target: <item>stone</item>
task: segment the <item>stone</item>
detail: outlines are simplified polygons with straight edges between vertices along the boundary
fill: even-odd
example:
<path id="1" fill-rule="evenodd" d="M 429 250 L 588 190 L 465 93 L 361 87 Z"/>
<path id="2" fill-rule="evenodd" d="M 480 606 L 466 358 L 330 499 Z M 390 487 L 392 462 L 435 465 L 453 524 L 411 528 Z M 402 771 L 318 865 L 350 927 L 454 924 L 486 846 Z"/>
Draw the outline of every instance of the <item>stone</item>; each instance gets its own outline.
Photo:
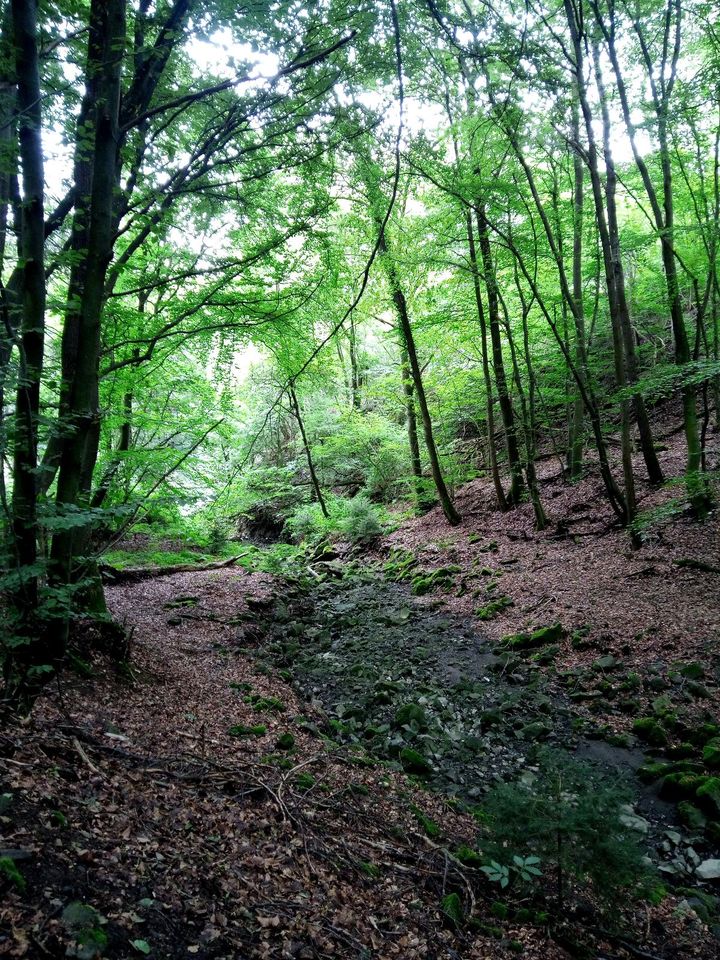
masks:
<path id="1" fill-rule="evenodd" d="M 682 666 L 679 671 L 682 676 L 688 679 L 696 681 L 702 679 L 705 675 L 705 671 L 702 665 L 697 662 L 691 662 Z"/>
<path id="2" fill-rule="evenodd" d="M 716 777 L 707 777 L 696 790 L 696 795 L 700 808 L 715 818 L 720 817 L 720 778 Z"/>
<path id="3" fill-rule="evenodd" d="M 523 739 L 530 740 L 545 739 L 552 731 L 552 727 L 543 721 L 539 720 L 524 725 L 520 730 L 520 735 Z"/>
<path id="4" fill-rule="evenodd" d="M 403 767 L 406 772 L 422 776 L 426 776 L 432 773 L 433 769 L 430 763 L 417 751 L 411 748 L 403 748 L 399 754 L 400 761 Z"/>
<path id="5" fill-rule="evenodd" d="M 594 661 L 592 665 L 595 670 L 600 671 L 611 671 L 617 669 L 619 666 L 619 662 L 613 655 L 606 655 L 600 657 Z"/>
<path id="6" fill-rule="evenodd" d="M 703 813 L 693 804 L 688 801 L 681 801 L 678 805 L 678 814 L 681 822 L 691 830 L 704 830 L 707 820 Z"/>
<path id="7" fill-rule="evenodd" d="M 645 741 L 652 746 L 660 747 L 667 745 L 668 740 L 667 735 L 658 721 L 653 718 L 648 717 L 644 717 L 636 720 L 633 725 L 633 732 L 641 739 Z"/>
<path id="8" fill-rule="evenodd" d="M 649 821 L 635 812 L 631 805 L 627 804 L 621 807 L 621 813 L 619 817 L 620 823 L 627 828 L 636 832 L 644 835 L 648 833 L 650 825 Z"/>
<path id="9" fill-rule="evenodd" d="M 720 769 L 720 737 L 716 737 L 708 742 L 703 749 L 703 761 L 710 769 Z"/>
<path id="10" fill-rule="evenodd" d="M 700 863 L 695 872 L 700 879 L 707 880 L 715 880 L 720 879 L 720 859 L 709 859 Z"/>
<path id="11" fill-rule="evenodd" d="M 403 726 L 408 725 L 413 722 L 421 729 L 426 729 L 428 725 L 428 720 L 425 710 L 419 704 L 413 703 L 407 703 L 398 708 L 395 715 L 395 721 L 398 726 Z"/>

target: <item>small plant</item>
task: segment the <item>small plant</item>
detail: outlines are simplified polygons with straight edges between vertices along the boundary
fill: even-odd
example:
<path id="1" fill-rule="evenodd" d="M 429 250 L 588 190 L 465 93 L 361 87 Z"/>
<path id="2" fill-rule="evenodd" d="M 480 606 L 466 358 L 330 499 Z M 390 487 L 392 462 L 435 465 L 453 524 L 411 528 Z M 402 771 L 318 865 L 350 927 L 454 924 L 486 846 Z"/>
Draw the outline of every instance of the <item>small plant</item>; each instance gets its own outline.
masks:
<path id="1" fill-rule="evenodd" d="M 0 859 L 0 875 L 10 882 L 18 891 L 23 892 L 26 888 L 26 882 L 20 871 L 12 858 L 8 856 L 2 856 Z"/>
<path id="2" fill-rule="evenodd" d="M 493 858 L 483 870 L 491 881 L 507 886 L 513 875 L 527 884 L 541 876 L 540 862 L 554 865 L 557 887 L 558 904 L 562 908 L 567 875 L 590 882 L 598 895 L 609 902 L 630 891 L 644 892 L 650 875 L 638 837 L 621 819 L 624 805 L 633 797 L 622 783 L 605 779 L 591 766 L 574 760 L 559 751 L 547 749 L 539 753 L 539 774 L 532 783 L 518 782 L 498 785 L 489 792 L 482 805 L 487 818 L 480 847 Z M 502 863 L 508 851 L 514 851 L 511 863 Z"/>

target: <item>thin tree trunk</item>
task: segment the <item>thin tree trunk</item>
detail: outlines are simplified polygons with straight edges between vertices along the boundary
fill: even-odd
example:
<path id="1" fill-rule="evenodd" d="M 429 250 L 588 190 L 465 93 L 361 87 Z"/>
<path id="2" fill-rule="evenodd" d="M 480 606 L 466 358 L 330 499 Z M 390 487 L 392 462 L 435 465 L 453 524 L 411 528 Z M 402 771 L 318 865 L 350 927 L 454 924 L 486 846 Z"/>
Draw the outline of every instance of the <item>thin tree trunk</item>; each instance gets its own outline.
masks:
<path id="1" fill-rule="evenodd" d="M 434 436 L 433 427 L 422 378 L 422 373 L 417 353 L 405 297 L 399 282 L 396 270 L 390 256 L 382 222 L 373 217 L 379 234 L 378 247 L 389 284 L 401 332 L 406 346 L 410 371 L 423 425 L 424 437 L 433 479 L 443 512 L 449 524 L 456 525 L 461 522 L 461 518 L 454 505 L 444 479 Z"/>
<path id="2" fill-rule="evenodd" d="M 321 509 L 323 516 L 327 519 L 329 515 L 325 501 L 316 471 L 298 400 L 294 386 L 291 384 L 288 389 L 288 393 L 290 400 L 292 409 L 299 428 L 308 465 L 311 482 L 315 496 Z"/>
<path id="3" fill-rule="evenodd" d="M 576 306 L 574 317 L 575 323 L 575 359 L 577 366 L 587 375 L 587 365 L 582 266 L 583 261 L 584 166 L 579 153 L 576 149 L 573 159 L 573 296 Z M 568 447 L 568 472 L 570 479 L 576 480 L 581 476 L 584 445 L 584 408 L 581 393 L 575 384 L 575 391 Z M 577 84 L 573 85 L 573 136 L 576 142 L 580 140 Z"/>
<path id="4" fill-rule="evenodd" d="M 610 252 L 619 320 L 623 340 L 628 384 L 632 386 L 638 382 L 639 374 L 634 332 L 631 324 L 621 252 L 616 200 L 617 176 L 611 149 L 611 128 L 598 45 L 594 43 L 593 54 L 596 82 L 600 101 L 603 126 L 603 144 L 606 174 L 606 199 Z M 654 440 L 644 399 L 640 393 L 636 393 L 631 400 L 639 433 L 641 447 L 649 480 L 653 484 L 661 484 L 664 479 L 655 448 Z"/>
<path id="5" fill-rule="evenodd" d="M 411 464 L 412 472 L 416 482 L 416 495 L 419 501 L 421 493 L 421 485 L 417 482 L 422 480 L 422 468 L 417 426 L 417 417 L 415 403 L 413 382 L 409 364 L 407 347 L 401 328 L 398 332 L 400 342 L 401 364 L 401 370 L 409 444 L 411 457 Z"/>
<path id="6" fill-rule="evenodd" d="M 495 444 L 495 432 L 493 398 L 493 389 L 489 362 L 487 338 L 487 326 L 480 282 L 474 231 L 471 214 L 467 210 L 466 215 L 466 227 L 470 264 L 481 335 L 481 354 L 483 374 L 486 396 L 486 415 L 488 462 L 499 509 L 503 511 L 507 510 L 508 506 L 499 472 Z"/>
<path id="7" fill-rule="evenodd" d="M 489 327 L 493 359 L 493 366 L 500 410 L 503 423 L 508 460 L 511 477 L 511 486 L 507 501 L 509 506 L 516 504 L 521 500 L 523 486 L 522 473 L 515 422 L 515 418 L 505 372 L 501 336 L 497 286 L 489 236 L 488 224 L 483 203 L 479 201 L 474 207 L 483 269 L 483 275 L 487 294 Z"/>

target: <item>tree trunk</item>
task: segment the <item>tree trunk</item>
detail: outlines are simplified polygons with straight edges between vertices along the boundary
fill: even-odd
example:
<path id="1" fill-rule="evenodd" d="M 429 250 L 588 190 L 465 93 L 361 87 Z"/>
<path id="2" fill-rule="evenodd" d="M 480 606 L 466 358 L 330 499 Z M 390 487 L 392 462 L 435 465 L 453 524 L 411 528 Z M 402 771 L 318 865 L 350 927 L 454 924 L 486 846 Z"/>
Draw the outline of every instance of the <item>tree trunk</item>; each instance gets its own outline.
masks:
<path id="1" fill-rule="evenodd" d="M 375 224 L 379 234 L 378 247 L 389 284 L 401 332 L 406 346 L 410 371 L 423 425 L 424 437 L 433 479 L 443 512 L 449 524 L 456 525 L 461 522 L 461 518 L 454 505 L 444 480 L 434 436 L 432 423 L 422 378 L 422 373 L 417 353 L 405 297 L 399 282 L 396 270 L 390 256 L 382 222 L 374 217 Z"/>
<path id="2" fill-rule="evenodd" d="M 478 202 L 474 208 L 483 268 L 483 273 L 487 294 L 489 327 L 493 359 L 493 366 L 500 410 L 503 423 L 508 460 L 511 477 L 511 486 L 507 501 L 509 505 L 517 504 L 521 498 L 523 486 L 522 473 L 513 408 L 505 373 L 500 326 L 500 321 L 497 284 L 489 239 L 488 223 L 482 202 Z"/>
<path id="3" fill-rule="evenodd" d="M 71 275 L 69 300 L 63 336 L 63 386 L 65 393 L 66 434 L 62 441 L 58 475 L 56 502 L 60 517 L 69 508 L 87 509 L 91 482 L 97 454 L 100 422 L 99 401 L 99 373 L 100 335 L 105 279 L 112 254 L 114 239 L 114 201 L 119 171 L 119 117 L 122 63 L 126 33 L 125 0 L 94 0 L 91 4 L 86 95 L 81 116 L 83 120 L 76 164 L 78 197 L 73 228 L 73 249 L 77 250 L 77 243 L 86 240 L 86 247 Z M 70 585 L 85 574 L 82 556 L 89 546 L 92 528 L 89 516 L 84 524 L 59 531 L 53 539 L 51 550 L 51 576 L 55 585 Z M 66 617 L 58 633 L 61 651 L 68 636 Z"/>
<path id="4" fill-rule="evenodd" d="M 575 318 L 575 360 L 578 367 L 587 375 L 587 362 L 582 268 L 583 246 L 584 170 L 584 166 L 579 152 L 575 151 L 573 158 L 573 286 L 572 294 L 576 305 Z M 568 446 L 567 468 L 570 479 L 577 480 L 581 476 L 584 445 L 584 408 L 581 394 L 576 384 Z M 578 143 L 580 138 L 577 84 L 573 88 L 573 137 Z"/>
<path id="5" fill-rule="evenodd" d="M 466 215 L 466 227 L 469 255 L 474 292 L 480 327 L 481 339 L 481 353 L 483 374 L 486 396 L 486 416 L 488 463 L 498 505 L 501 511 L 507 510 L 508 506 L 499 472 L 495 444 L 495 434 L 492 381 L 490 371 L 487 340 L 487 326 L 481 289 L 474 232 L 471 214 L 467 210 Z"/>
<path id="6" fill-rule="evenodd" d="M 411 458 L 411 464 L 412 472 L 416 482 L 416 496 L 420 501 L 422 492 L 421 485 L 417 482 L 422 480 L 422 468 L 417 426 L 417 419 L 412 376 L 409 365 L 407 346 L 403 334 L 402 329 L 398 329 L 401 357 L 401 372 L 403 387 L 408 435 Z"/>
<path id="7" fill-rule="evenodd" d="M 40 384 L 43 365 L 46 295 L 44 260 L 44 176 L 37 6 L 36 0 L 12 0 L 12 11 L 17 85 L 19 149 L 22 166 L 21 269 L 20 294 L 21 317 L 18 346 L 19 364 L 15 414 L 15 433 L 13 459 L 12 531 L 15 556 L 20 581 L 12 597 L 17 614 L 17 637 L 23 643 L 15 648 L 16 657 L 7 657 L 5 671 L 8 698 L 22 704 L 31 685 L 24 668 L 47 664 L 46 653 L 38 623 L 39 577 L 37 569 L 38 553 L 38 524 L 35 474 L 37 466 Z"/>
<path id="8" fill-rule="evenodd" d="M 311 482 L 315 496 L 320 506 L 323 516 L 327 519 L 329 515 L 318 478 L 315 469 L 310 446 L 304 425 L 299 404 L 294 386 L 291 384 L 288 389 L 291 406 L 300 431 L 304 450 L 308 465 Z"/>

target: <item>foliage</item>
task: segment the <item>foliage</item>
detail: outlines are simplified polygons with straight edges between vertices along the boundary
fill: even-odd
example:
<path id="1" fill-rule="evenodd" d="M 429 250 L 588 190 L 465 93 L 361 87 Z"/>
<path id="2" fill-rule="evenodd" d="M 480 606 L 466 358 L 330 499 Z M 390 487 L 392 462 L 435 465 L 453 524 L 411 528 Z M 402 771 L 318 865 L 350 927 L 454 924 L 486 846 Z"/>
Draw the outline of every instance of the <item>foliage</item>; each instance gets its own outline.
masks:
<path id="1" fill-rule="evenodd" d="M 627 893 L 645 891 L 651 877 L 638 836 L 621 822 L 622 807 L 632 796 L 622 783 L 607 780 L 590 765 L 574 760 L 561 752 L 545 749 L 538 756 L 538 776 L 495 786 L 482 802 L 487 826 L 481 835 L 480 846 L 493 859 L 483 869 L 491 880 L 507 886 L 513 873 L 528 883 L 540 876 L 539 862 L 555 868 L 558 885 L 558 896 L 562 900 L 566 876 L 591 882 L 594 891 L 606 900 L 616 900 Z"/>

